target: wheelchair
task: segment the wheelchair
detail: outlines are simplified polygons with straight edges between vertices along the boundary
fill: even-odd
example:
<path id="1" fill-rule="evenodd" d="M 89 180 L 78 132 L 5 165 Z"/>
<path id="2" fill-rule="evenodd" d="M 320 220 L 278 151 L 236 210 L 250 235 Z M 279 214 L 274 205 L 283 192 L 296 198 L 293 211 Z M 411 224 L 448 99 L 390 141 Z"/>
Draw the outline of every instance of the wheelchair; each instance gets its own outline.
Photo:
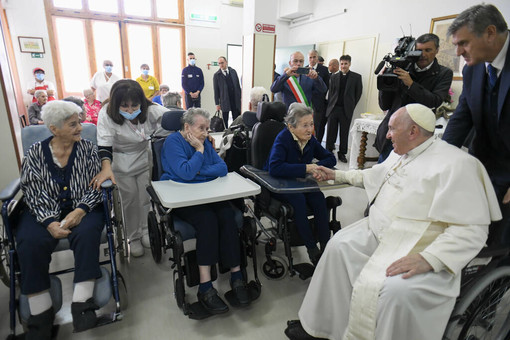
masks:
<path id="1" fill-rule="evenodd" d="M 93 295 L 94 301 L 100 308 L 105 306 L 113 296 L 115 300 L 115 311 L 108 315 L 98 315 L 98 326 L 117 321 L 123 318 L 122 310 L 126 308 L 128 304 L 126 282 L 117 267 L 116 257 L 117 253 L 122 263 L 129 257 L 125 227 L 123 224 L 120 198 L 110 180 L 102 183 L 103 206 L 105 213 L 105 225 L 101 237 L 101 244 L 108 243 L 108 248 L 104 250 L 108 259 L 100 262 L 102 275 L 96 282 Z M 0 194 L 0 201 L 2 201 L 2 215 L 3 227 L 0 236 L 1 257 L 0 270 L 2 281 L 10 288 L 10 300 L 9 304 L 10 320 L 10 334 L 6 339 L 16 339 L 16 311 L 20 322 L 24 328 L 31 314 L 27 296 L 19 293 L 20 269 L 17 257 L 16 242 L 14 236 L 14 230 L 22 212 L 26 207 L 22 197 L 17 199 L 20 189 L 20 179 L 18 178 L 10 183 Z M 68 268 L 50 273 L 50 293 L 55 314 L 59 311 L 62 305 L 62 284 L 58 275 L 73 272 L 75 268 Z M 33 143 L 45 139 L 51 135 L 50 131 L 43 125 L 38 126 L 27 126 L 22 131 L 22 142 L 25 154 Z M 83 124 L 82 137 L 96 143 L 96 126 L 92 124 Z M 66 238 L 60 239 L 54 252 L 69 250 L 69 243 Z M 103 266 L 110 265 L 110 272 Z"/>
<path id="2" fill-rule="evenodd" d="M 193 287 L 200 283 L 198 267 L 195 250 L 184 250 L 184 241 L 195 239 L 195 231 L 193 227 L 176 216 L 161 203 L 151 184 L 146 188 L 151 198 L 152 209 L 148 215 L 148 227 L 152 255 L 155 262 L 160 263 L 163 255 L 170 249 L 172 255 L 168 258 L 172 263 L 173 274 L 174 294 L 178 307 L 182 309 L 183 314 L 194 320 L 199 320 L 212 316 L 199 302 L 189 303 L 185 291 L 185 280 L 188 287 Z M 252 301 L 256 300 L 261 294 L 261 284 L 258 278 L 255 245 L 256 225 L 251 217 L 243 216 L 244 206 L 244 199 L 239 199 L 233 202 L 236 209 L 236 221 L 239 227 L 241 248 L 241 271 L 244 279 L 248 284 Z M 151 138 L 153 161 L 152 181 L 158 181 L 162 174 L 161 153 L 166 136 L 155 136 Z M 175 132 L 181 129 L 181 119 L 184 111 L 170 111 L 163 114 L 162 127 L 168 131 Z M 229 268 L 222 268 L 221 264 L 211 266 L 211 281 L 217 280 L 218 270 L 222 273 L 228 272 Z M 247 256 L 253 258 L 254 280 L 248 282 L 248 276 L 246 268 L 248 264 Z M 224 295 L 230 305 L 236 307 L 240 305 L 231 290 Z"/>
<path id="3" fill-rule="evenodd" d="M 444 333 L 443 340 L 479 340 L 483 339 L 500 340 L 510 340 L 510 266 L 501 261 L 507 258 L 510 251 L 507 247 L 492 245 L 483 249 L 471 263 L 462 271 L 461 284 L 461 291 Z"/>
<path id="4" fill-rule="evenodd" d="M 257 117 L 259 121 L 253 127 L 251 145 L 251 164 L 241 167 L 241 173 L 245 176 L 260 184 L 262 188 L 261 194 L 253 198 L 254 206 L 253 213 L 256 217 L 256 222 L 260 229 L 257 235 L 258 239 L 263 233 L 267 238 L 265 245 L 265 254 L 266 260 L 262 265 L 262 270 L 267 279 L 281 279 L 289 272 L 291 277 L 298 274 L 301 279 L 305 280 L 313 275 L 314 267 L 311 263 L 303 263 L 295 264 L 290 247 L 305 245 L 294 224 L 292 206 L 273 197 L 270 192 L 253 174 L 261 171 L 269 156 L 275 137 L 286 127 L 283 121 L 287 111 L 285 104 L 278 102 L 262 102 L 258 104 Z M 336 208 L 342 204 L 341 198 L 329 196 L 326 200 L 328 211 L 331 217 L 329 227 L 334 233 L 342 227 L 336 217 Z M 283 240 L 286 259 L 273 255 L 277 245 L 277 238 Z M 268 229 L 259 221 L 263 215 L 270 220 L 272 227 Z M 314 232 L 313 217 L 308 219 Z M 308 210 L 308 217 L 312 216 L 312 212 Z"/>

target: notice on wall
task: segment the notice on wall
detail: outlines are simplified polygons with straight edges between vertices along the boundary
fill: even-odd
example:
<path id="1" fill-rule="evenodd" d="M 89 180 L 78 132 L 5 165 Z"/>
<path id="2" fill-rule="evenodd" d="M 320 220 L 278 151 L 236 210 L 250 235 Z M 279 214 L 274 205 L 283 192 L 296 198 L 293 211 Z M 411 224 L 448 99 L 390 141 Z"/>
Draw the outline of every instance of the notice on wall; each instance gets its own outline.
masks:
<path id="1" fill-rule="evenodd" d="M 255 30 L 256 32 L 269 33 L 275 33 L 275 25 L 274 25 L 258 23 L 255 26 Z"/>

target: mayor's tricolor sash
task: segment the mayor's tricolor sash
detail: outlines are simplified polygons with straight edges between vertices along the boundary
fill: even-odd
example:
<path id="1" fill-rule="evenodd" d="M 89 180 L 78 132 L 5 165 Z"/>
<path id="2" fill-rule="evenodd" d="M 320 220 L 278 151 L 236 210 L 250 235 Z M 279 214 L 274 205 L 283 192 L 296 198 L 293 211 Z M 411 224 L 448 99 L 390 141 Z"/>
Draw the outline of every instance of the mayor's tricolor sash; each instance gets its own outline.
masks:
<path id="1" fill-rule="evenodd" d="M 307 106 L 310 107 L 310 106 L 302 88 L 301 87 L 296 77 L 292 76 L 287 79 L 287 83 L 293 94 L 295 98 L 298 103 L 303 103 Z"/>

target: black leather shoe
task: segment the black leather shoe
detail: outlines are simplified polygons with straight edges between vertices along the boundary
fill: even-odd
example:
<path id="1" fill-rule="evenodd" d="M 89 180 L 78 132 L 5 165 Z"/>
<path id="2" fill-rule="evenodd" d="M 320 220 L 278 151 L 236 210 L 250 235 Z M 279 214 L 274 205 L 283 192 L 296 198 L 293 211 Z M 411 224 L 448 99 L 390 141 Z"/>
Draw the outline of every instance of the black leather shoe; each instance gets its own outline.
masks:
<path id="1" fill-rule="evenodd" d="M 225 303 L 218 295 L 216 289 L 210 288 L 204 293 L 198 292 L 197 296 L 199 301 L 208 312 L 212 314 L 219 314 L 227 312 L 229 308 Z"/>
<path id="2" fill-rule="evenodd" d="M 338 152 L 338 160 L 344 163 L 348 163 L 347 162 L 346 156 L 342 153 Z"/>
<path id="3" fill-rule="evenodd" d="M 285 330 L 285 334 L 289 339 L 294 340 L 326 340 L 328 339 L 321 338 L 317 338 L 310 335 L 304 330 L 299 320 L 291 320 L 287 322 L 287 327 Z"/>
<path id="4" fill-rule="evenodd" d="M 246 284 L 243 280 L 239 279 L 238 279 L 233 282 L 231 282 L 231 287 L 234 293 L 234 294 L 241 305 L 242 306 L 246 306 L 250 304 L 251 302 L 251 297 L 248 288 Z"/>

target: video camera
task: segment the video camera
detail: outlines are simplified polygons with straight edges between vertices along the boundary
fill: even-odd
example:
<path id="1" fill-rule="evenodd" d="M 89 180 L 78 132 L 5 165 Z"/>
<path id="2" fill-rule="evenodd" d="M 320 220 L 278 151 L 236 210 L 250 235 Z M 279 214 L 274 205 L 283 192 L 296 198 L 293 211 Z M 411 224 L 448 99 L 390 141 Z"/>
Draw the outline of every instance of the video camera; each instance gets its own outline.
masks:
<path id="1" fill-rule="evenodd" d="M 403 69 L 409 71 L 411 65 L 418 61 L 421 56 L 422 51 L 415 51 L 416 39 L 411 36 L 405 36 L 399 39 L 398 44 L 394 51 L 394 56 L 390 53 L 386 55 L 375 70 L 375 74 L 378 75 L 377 80 L 377 87 L 379 91 L 398 91 L 400 81 L 397 75 L 392 72 L 398 67 Z M 386 70 L 381 74 L 378 74 L 385 65 L 387 66 Z"/>

